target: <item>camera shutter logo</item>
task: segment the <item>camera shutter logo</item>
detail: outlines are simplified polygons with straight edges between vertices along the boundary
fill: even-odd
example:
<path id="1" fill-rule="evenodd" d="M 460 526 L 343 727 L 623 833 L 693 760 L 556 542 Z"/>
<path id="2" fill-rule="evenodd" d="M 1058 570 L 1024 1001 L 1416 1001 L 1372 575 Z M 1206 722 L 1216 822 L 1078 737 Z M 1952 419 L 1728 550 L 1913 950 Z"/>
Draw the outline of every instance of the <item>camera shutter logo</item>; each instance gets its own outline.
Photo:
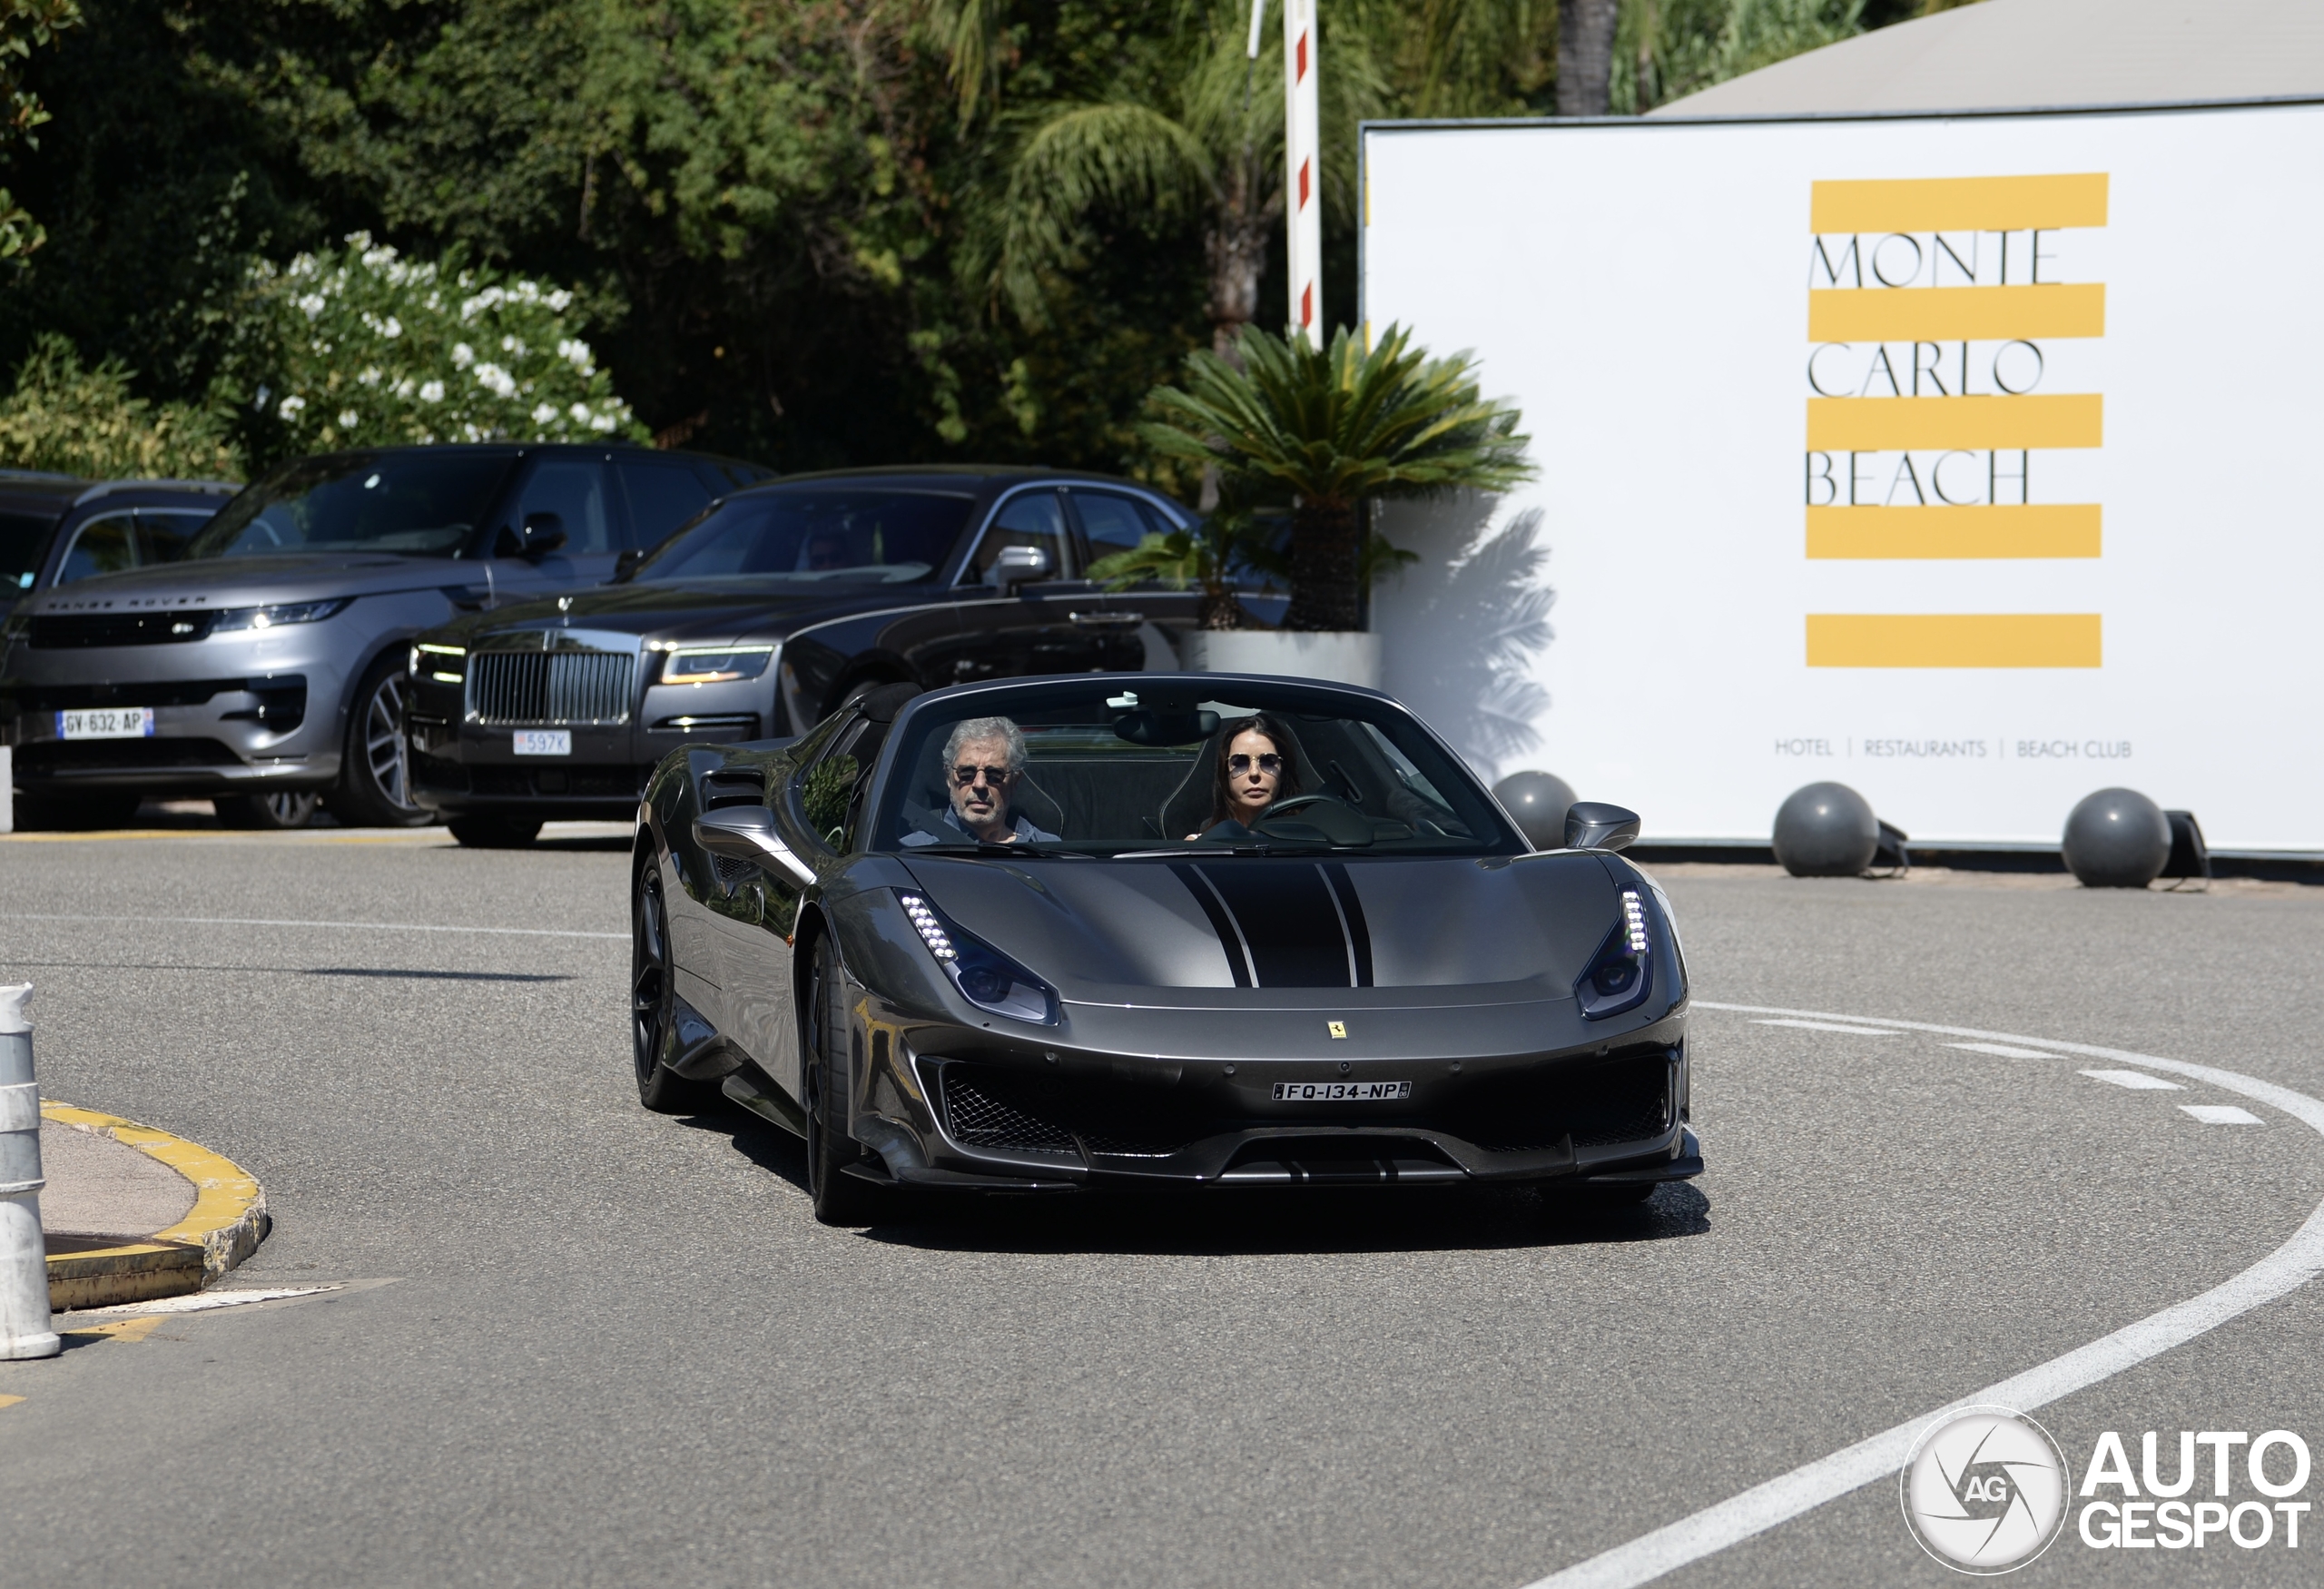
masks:
<path id="1" fill-rule="evenodd" d="M 1978 1406 L 1952 1414 L 1921 1435 L 1905 1466 L 1899 1487 L 1905 1521 L 1915 1540 L 1936 1560 L 1960 1572 L 1986 1576 L 2013 1571 L 2039 1556 L 2062 1532 L 2068 1512 L 2070 1476 L 2063 1451 L 2042 1426 L 2014 1409 Z"/>

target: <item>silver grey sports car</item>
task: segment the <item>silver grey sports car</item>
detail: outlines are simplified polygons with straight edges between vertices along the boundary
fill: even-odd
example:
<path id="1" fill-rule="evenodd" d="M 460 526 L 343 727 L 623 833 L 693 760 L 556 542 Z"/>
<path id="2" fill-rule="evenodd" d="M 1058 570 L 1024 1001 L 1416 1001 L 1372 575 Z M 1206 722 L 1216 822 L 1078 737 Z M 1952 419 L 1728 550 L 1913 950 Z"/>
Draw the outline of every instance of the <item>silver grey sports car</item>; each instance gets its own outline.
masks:
<path id="1" fill-rule="evenodd" d="M 1047 676 L 921 692 L 903 683 L 865 693 L 798 740 L 685 746 L 662 760 L 641 804 L 632 870 L 634 1062 L 642 1101 L 655 1110 L 699 1108 L 711 1088 L 803 1136 L 817 1216 L 840 1224 L 887 1219 L 908 1195 L 941 1191 L 1528 1181 L 1623 1200 L 1703 1168 L 1689 1117 L 1686 972 L 1667 900 L 1620 854 L 1639 819 L 1614 806 L 1576 805 L 1563 850 L 1537 854 L 1456 755 L 1398 702 L 1367 689 L 1220 674 Z"/>

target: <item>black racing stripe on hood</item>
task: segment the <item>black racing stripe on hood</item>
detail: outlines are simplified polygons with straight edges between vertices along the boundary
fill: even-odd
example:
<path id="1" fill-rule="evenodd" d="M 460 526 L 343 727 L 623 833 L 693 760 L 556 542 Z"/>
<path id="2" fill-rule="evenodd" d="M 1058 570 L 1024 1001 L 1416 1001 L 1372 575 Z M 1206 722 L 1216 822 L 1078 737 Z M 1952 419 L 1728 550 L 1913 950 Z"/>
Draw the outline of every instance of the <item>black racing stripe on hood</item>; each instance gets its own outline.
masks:
<path id="1" fill-rule="evenodd" d="M 1322 863 L 1320 866 L 1340 906 L 1354 970 L 1354 985 L 1361 987 L 1374 986 L 1372 943 L 1363 910 L 1345 864 L 1337 862 Z"/>
<path id="2" fill-rule="evenodd" d="M 1256 982 L 1264 987 L 1346 987 L 1351 984 L 1349 944 L 1330 890 L 1316 866 L 1257 860 L 1242 860 L 1198 866 L 1200 873 L 1220 893 L 1250 949 Z"/>
<path id="3" fill-rule="evenodd" d="M 1240 933 L 1216 891 L 1206 883 L 1200 870 L 1191 863 L 1173 862 L 1168 864 L 1202 909 L 1219 939 L 1236 987 L 1252 986 L 1252 977 Z"/>

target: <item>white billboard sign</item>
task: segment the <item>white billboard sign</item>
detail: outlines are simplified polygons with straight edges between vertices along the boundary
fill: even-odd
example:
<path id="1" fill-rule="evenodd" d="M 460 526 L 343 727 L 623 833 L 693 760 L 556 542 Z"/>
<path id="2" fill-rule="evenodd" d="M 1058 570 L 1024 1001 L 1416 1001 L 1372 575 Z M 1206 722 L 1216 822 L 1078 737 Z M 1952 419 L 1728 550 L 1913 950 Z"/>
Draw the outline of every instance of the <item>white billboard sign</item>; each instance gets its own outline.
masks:
<path id="1" fill-rule="evenodd" d="M 2324 854 L 2324 762 L 2318 716 L 2324 543 L 2311 451 L 2323 435 L 2324 104 L 2162 110 L 1819 120 L 1370 126 L 1364 133 L 1364 299 L 1367 324 L 1406 323 L 1432 350 L 1475 350 L 1487 390 L 1521 403 L 1541 479 L 1490 510 L 1401 509 L 1384 527 L 1424 559 L 1375 597 L 1390 687 L 1438 721 L 1490 776 L 1536 765 L 1645 814 L 1649 841 L 1765 844 L 1782 798 L 1809 781 L 1845 781 L 1920 842 L 2053 845 L 2080 796 L 2118 784 L 2197 813 L 2216 849 Z"/>

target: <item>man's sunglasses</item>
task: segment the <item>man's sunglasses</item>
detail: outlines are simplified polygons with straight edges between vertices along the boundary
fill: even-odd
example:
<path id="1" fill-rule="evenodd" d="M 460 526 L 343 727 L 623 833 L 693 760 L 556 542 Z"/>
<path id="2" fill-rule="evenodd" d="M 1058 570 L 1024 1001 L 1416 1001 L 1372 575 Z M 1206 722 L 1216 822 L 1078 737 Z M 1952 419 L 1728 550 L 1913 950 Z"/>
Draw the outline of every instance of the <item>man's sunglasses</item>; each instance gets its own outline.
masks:
<path id="1" fill-rule="evenodd" d="M 1256 758 L 1259 771 L 1271 775 L 1280 775 L 1284 759 L 1279 754 L 1265 753 Z M 1231 754 L 1226 760 L 1231 775 L 1241 775 L 1249 772 L 1254 757 L 1246 754 Z"/>
<path id="2" fill-rule="evenodd" d="M 950 769 L 953 781 L 958 786 L 965 788 L 974 785 L 980 777 L 991 785 L 998 785 L 1008 783 L 1013 775 L 1009 768 L 987 765 L 958 765 Z"/>

